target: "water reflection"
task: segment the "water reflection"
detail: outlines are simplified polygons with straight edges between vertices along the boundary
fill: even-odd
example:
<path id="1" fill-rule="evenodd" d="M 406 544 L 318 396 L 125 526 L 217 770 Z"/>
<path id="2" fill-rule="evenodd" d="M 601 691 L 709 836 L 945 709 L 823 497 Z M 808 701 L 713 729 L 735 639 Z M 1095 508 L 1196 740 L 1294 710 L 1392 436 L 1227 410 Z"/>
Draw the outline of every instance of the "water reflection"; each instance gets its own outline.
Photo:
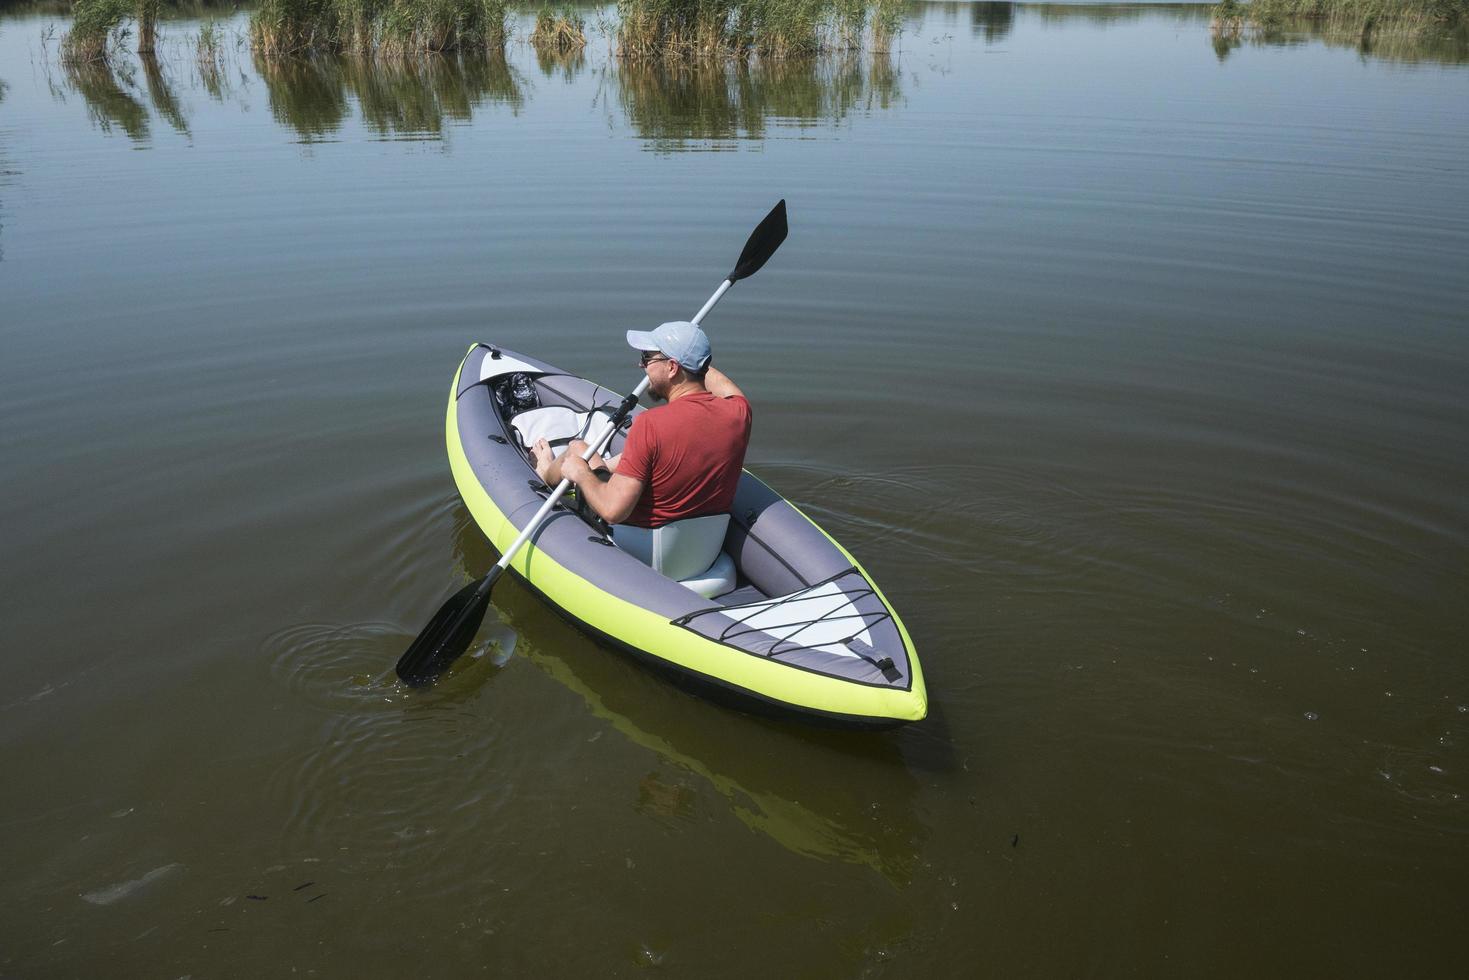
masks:
<path id="1" fill-rule="evenodd" d="M 471 122 L 475 110 L 490 103 L 520 113 L 530 101 L 533 83 L 502 54 L 437 55 L 400 59 L 347 56 L 271 60 L 252 55 L 241 65 L 232 51 L 244 52 L 242 35 L 210 54 L 194 52 L 194 34 L 161 58 L 120 55 L 109 64 L 69 65 L 50 83 L 58 100 L 80 94 L 95 125 L 107 133 L 120 132 L 135 142 L 148 143 L 155 117 L 181 135 L 192 136 L 187 92 L 202 88 L 216 104 L 238 100 L 243 111 L 250 107 L 227 81 L 238 73 L 240 91 L 250 89 L 250 67 L 264 82 L 272 116 L 302 143 L 335 139 L 355 112 L 370 135 L 383 139 L 442 139 L 450 124 Z M 784 130 L 808 131 L 839 126 L 855 115 L 900 108 L 906 102 L 900 63 L 886 53 L 845 52 L 802 58 L 684 64 L 626 63 L 589 54 L 585 48 L 562 52 L 524 48 L 510 50 L 545 77 L 572 83 L 601 82 L 586 97 L 597 105 L 613 104 L 647 149 L 661 153 L 695 150 L 729 150 Z M 1303 21 L 1299 30 L 1224 35 L 1206 30 L 1212 8 L 1201 4 L 1101 5 L 1103 4 L 919 3 L 909 10 L 924 24 L 968 20 L 975 36 L 994 44 L 1012 37 L 1018 24 L 1052 25 L 1079 21 L 1101 27 L 1146 18 L 1172 19 L 1198 29 L 1221 62 L 1241 47 L 1320 43 L 1355 49 L 1363 59 L 1452 64 L 1469 63 L 1469 35 L 1464 31 L 1417 36 L 1348 35 Z M 923 35 L 910 24 L 909 40 Z"/>
<path id="2" fill-rule="evenodd" d="M 109 133 L 117 126 L 133 141 L 146 142 L 150 135 L 150 115 L 141 101 L 127 90 L 135 88 L 134 70 L 129 64 L 117 69 L 107 62 L 73 63 L 67 62 L 64 67 L 65 77 L 70 89 L 83 97 L 90 117 L 99 128 Z"/>
<path id="3" fill-rule="evenodd" d="M 533 48 L 540 69 L 545 77 L 552 78 L 559 75 L 569 82 L 574 80 L 586 66 L 585 46 L 559 50 L 544 46 Z"/>
<path id="4" fill-rule="evenodd" d="M 1252 30 L 1231 34 L 1216 34 L 1213 39 L 1214 49 L 1221 62 L 1240 47 L 1292 47 L 1318 42 L 1328 47 L 1356 50 L 1363 62 L 1378 60 L 1404 64 L 1438 64 L 1453 65 L 1469 63 L 1469 26 L 1452 31 L 1431 31 L 1420 34 L 1347 31 L 1333 28 L 1329 25 L 1302 20 L 1291 24 L 1291 29 Z"/>
<path id="5" fill-rule="evenodd" d="M 1068 3 L 1017 4 L 1024 15 L 1038 18 L 1043 24 L 1056 25 L 1079 21 L 1095 27 L 1104 27 L 1142 20 L 1153 20 L 1165 17 L 1181 23 L 1206 23 L 1212 18 L 1212 4 L 1143 3 L 1139 4 Z"/>
<path id="6" fill-rule="evenodd" d="M 148 101 L 161 119 L 182 135 L 189 135 L 190 129 L 183 106 L 170 82 L 164 65 L 153 55 L 140 55 L 137 62 L 117 60 L 113 62 L 64 63 L 63 68 L 67 87 L 83 98 L 91 118 L 104 132 L 112 132 L 115 126 L 136 142 L 148 143 L 151 133 L 151 116 L 143 101 L 143 95 L 136 76 L 141 71 Z"/>
<path id="7" fill-rule="evenodd" d="M 384 59 L 349 56 L 302 59 L 275 59 L 255 55 L 254 66 L 266 83 L 272 113 L 278 121 L 291 127 L 304 142 L 320 142 L 338 132 L 348 116 L 354 97 L 365 126 L 382 138 L 434 138 L 442 135 L 445 121 L 470 121 L 474 109 L 487 103 L 506 105 L 519 112 L 526 100 L 518 72 L 501 56 L 428 56 L 420 58 Z"/>
<path id="8" fill-rule="evenodd" d="M 519 635 L 514 649 L 582 699 L 593 716 L 603 719 L 628 742 L 654 755 L 664 768 L 647 773 L 628 789 L 628 804 L 649 817 L 668 823 L 687 822 L 703 786 L 717 791 L 737 820 L 793 853 L 823 860 L 837 860 L 870 868 L 898 886 L 909 882 L 928 830 L 913 811 L 918 786 L 900 752 L 901 733 L 840 732 L 779 723 L 734 713 L 698 697 L 686 697 L 638 667 L 630 684 L 626 658 L 584 639 L 545 605 L 522 588 L 497 593 L 494 615 L 510 623 Z M 482 575 L 498 557 L 461 504 L 454 522 L 453 556 L 466 580 Z M 667 689 L 668 697 L 648 697 L 651 686 Z"/>
<path id="9" fill-rule="evenodd" d="M 267 59 L 257 55 L 254 59 L 255 68 L 265 82 L 270 109 L 277 122 L 292 128 L 304 142 L 319 142 L 337 132 L 345 119 L 348 111 L 346 92 L 341 80 L 340 61 L 326 58 L 292 59 Z"/>
<path id="10" fill-rule="evenodd" d="M 1163 12 L 1185 21 L 1208 21 L 1214 5 L 1197 3 L 1029 3 L 977 1 L 972 3 L 947 0 L 930 0 L 930 2 L 911 2 L 908 9 L 923 21 L 946 24 L 957 24 L 967 17 L 971 25 L 973 36 L 992 42 L 1002 40 L 1010 34 L 1017 19 L 1027 18 L 1049 24 L 1081 21 L 1096 27 L 1153 18 Z"/>
<path id="11" fill-rule="evenodd" d="M 15 173 L 8 164 L 8 160 L 4 153 L 0 152 L 0 189 L 10 185 Z M 4 80 L 0 78 L 0 105 L 4 102 L 8 86 Z M 4 259 L 3 239 L 0 239 L 0 262 Z M 0 218 L 4 215 L 3 199 L 0 199 Z M 4 231 L 4 223 L 0 220 L 0 232 Z M 4 149 L 4 145 L 0 142 L 0 151 Z"/>
<path id="12" fill-rule="evenodd" d="M 616 666 L 598 661 L 616 657 L 611 652 L 587 650 L 587 656 L 561 655 L 527 642 L 527 657 L 584 700 L 592 714 L 603 719 L 631 743 L 653 753 L 677 774 L 672 779 L 655 773 L 643 778 L 637 788 L 636 808 L 657 817 L 675 817 L 690 808 L 689 777 L 717 791 L 737 820 L 797 855 L 862 864 L 898 885 L 909 881 L 927 832 L 912 814 L 911 799 L 917 787 L 891 744 L 892 735 L 852 735 L 843 746 L 833 734 L 799 732 L 753 719 L 730 720 L 721 708 L 694 699 L 670 697 L 651 704 L 629 694 Z M 730 738 L 732 725 L 738 727 L 739 739 Z"/>
<path id="13" fill-rule="evenodd" d="M 971 19 L 974 35 L 983 38 L 988 44 L 1005 39 L 1012 30 L 1016 4 L 1008 2 L 977 2 L 971 5 Z"/>
<path id="14" fill-rule="evenodd" d="M 889 109 L 902 102 L 901 75 L 887 54 L 846 54 L 731 64 L 706 63 L 678 66 L 659 64 L 619 64 L 614 68 L 620 102 L 633 129 L 657 152 L 732 148 L 737 140 L 757 140 L 766 137 L 768 120 L 801 129 L 842 122 L 850 113 Z"/>
<path id="15" fill-rule="evenodd" d="M 200 79 L 209 96 L 216 102 L 224 102 L 227 92 L 227 85 L 222 67 L 216 58 L 202 59 L 198 64 Z"/>
<path id="16" fill-rule="evenodd" d="M 1242 41 L 1239 32 L 1230 30 L 1221 31 L 1218 30 L 1211 32 L 1211 45 L 1219 62 L 1224 62 L 1233 51 L 1241 45 Z"/>
<path id="17" fill-rule="evenodd" d="M 170 87 L 157 57 L 151 54 L 139 55 L 151 102 L 159 115 L 181 134 L 188 135 L 189 128 L 178 99 Z"/>

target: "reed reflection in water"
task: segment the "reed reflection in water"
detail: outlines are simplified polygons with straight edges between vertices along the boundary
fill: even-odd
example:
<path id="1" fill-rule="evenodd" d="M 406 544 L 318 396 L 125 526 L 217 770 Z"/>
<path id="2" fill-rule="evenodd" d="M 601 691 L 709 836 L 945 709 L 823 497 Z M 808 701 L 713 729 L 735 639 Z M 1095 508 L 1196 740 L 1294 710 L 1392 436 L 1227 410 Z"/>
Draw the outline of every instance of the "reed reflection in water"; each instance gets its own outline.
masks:
<path id="1" fill-rule="evenodd" d="M 227 44 L 194 53 L 193 35 L 174 35 L 160 58 L 121 54 L 107 62 L 64 66 L 50 87 L 58 100 L 80 94 L 96 127 L 146 145 L 152 138 L 154 118 L 192 140 L 188 93 L 201 89 L 216 103 L 234 103 L 249 112 L 250 69 L 264 82 L 272 117 L 305 144 L 335 139 L 356 110 L 369 133 L 381 139 L 442 139 L 448 122 L 468 123 L 480 107 L 495 104 L 518 115 L 533 101 L 534 83 L 503 52 L 442 54 L 396 58 L 344 55 L 297 58 L 249 57 L 238 63 Z M 682 62 L 631 62 L 588 54 L 586 49 L 559 50 L 520 48 L 545 78 L 573 83 L 590 71 L 616 90 L 616 103 L 634 134 L 656 153 L 727 149 L 769 137 L 772 126 L 804 130 L 840 124 L 852 114 L 900 109 L 905 103 L 901 57 L 883 52 L 840 51 L 800 58 Z M 969 19 L 974 35 L 991 44 L 1006 40 L 1020 21 L 1038 21 L 1044 29 L 1080 22 L 1104 26 L 1160 13 L 1195 26 L 1221 62 L 1242 46 L 1323 45 L 1356 49 L 1362 58 L 1405 63 L 1469 63 L 1469 40 L 1464 33 L 1350 37 L 1304 22 L 1289 30 L 1228 35 L 1207 32 L 1207 5 L 1114 6 L 986 2 L 921 4 L 922 11 L 939 10 L 943 21 Z"/>
<path id="2" fill-rule="evenodd" d="M 487 104 L 506 105 L 518 113 L 526 101 L 520 74 L 500 55 L 435 55 L 411 58 L 372 58 L 356 56 L 325 56 L 307 59 L 254 58 L 254 66 L 266 84 L 272 113 L 279 122 L 292 128 L 304 142 L 322 141 L 339 131 L 349 114 L 354 98 L 366 126 L 382 138 L 440 136 L 446 119 L 465 122 L 472 120 L 474 109 Z"/>
<path id="3" fill-rule="evenodd" d="M 90 118 L 104 132 L 111 133 L 115 126 L 136 142 L 146 142 L 150 136 L 150 114 L 136 95 L 135 77 L 129 68 L 115 70 L 109 62 L 68 62 L 64 69 L 67 86 L 71 91 L 81 96 L 87 107 Z"/>
<path id="4" fill-rule="evenodd" d="M 1469 26 L 1437 32 L 1411 33 L 1388 33 L 1345 31 L 1329 22 L 1301 19 L 1279 27 L 1215 32 L 1211 40 L 1215 52 L 1221 63 L 1241 47 L 1260 48 L 1278 48 L 1320 43 L 1328 47 L 1355 50 L 1363 62 L 1382 61 L 1408 65 L 1419 64 L 1438 64 L 1449 65 L 1469 63 Z"/>
<path id="5" fill-rule="evenodd" d="M 974 36 L 981 37 L 988 43 L 995 43 L 1008 37 L 1013 27 L 1016 4 L 1008 2 L 992 2 L 990 0 L 972 3 L 970 13 Z"/>
<path id="6" fill-rule="evenodd" d="M 558 75 L 568 82 L 574 81 L 586 68 L 585 47 L 576 47 L 561 49 L 555 49 L 548 47 L 534 47 L 538 67 L 546 78 L 554 78 Z"/>
<path id="7" fill-rule="evenodd" d="M 620 63 L 615 70 L 619 97 L 630 124 L 655 152 L 731 148 L 735 141 L 764 139 L 769 119 L 802 128 L 840 122 L 851 113 L 891 109 L 902 103 L 901 74 L 887 53 L 865 55 L 848 53 L 766 61 L 721 63 L 707 62 L 674 66 L 658 63 Z"/>

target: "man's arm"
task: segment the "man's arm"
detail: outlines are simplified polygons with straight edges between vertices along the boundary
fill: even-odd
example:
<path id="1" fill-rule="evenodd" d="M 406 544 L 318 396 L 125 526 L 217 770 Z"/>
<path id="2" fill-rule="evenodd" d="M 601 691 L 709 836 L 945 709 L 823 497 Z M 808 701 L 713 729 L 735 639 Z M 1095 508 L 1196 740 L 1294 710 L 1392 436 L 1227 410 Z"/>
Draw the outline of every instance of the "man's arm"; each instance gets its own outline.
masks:
<path id="1" fill-rule="evenodd" d="M 562 476 L 572 480 L 579 493 L 605 521 L 614 524 L 624 521 L 633 511 L 643 492 L 643 481 L 615 473 L 605 482 L 592 472 L 585 461 L 568 453 L 562 458 Z"/>
<path id="2" fill-rule="evenodd" d="M 709 392 L 717 397 L 724 398 L 735 396 L 744 397 L 743 392 L 731 379 L 716 368 L 711 364 L 707 369 L 704 381 L 705 387 Z"/>

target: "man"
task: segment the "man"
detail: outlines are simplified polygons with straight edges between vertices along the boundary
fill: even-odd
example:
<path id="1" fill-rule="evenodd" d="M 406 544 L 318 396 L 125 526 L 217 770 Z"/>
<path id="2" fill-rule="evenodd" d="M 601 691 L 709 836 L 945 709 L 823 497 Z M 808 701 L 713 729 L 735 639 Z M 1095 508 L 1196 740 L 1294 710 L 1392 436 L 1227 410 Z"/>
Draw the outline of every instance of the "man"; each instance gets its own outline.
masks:
<path id="1" fill-rule="evenodd" d="M 692 517 L 727 512 L 732 505 L 753 423 L 751 409 L 743 393 L 727 376 L 712 366 L 712 351 L 706 334 L 693 322 L 666 322 L 651 332 L 627 331 L 628 344 L 641 352 L 639 363 L 649 377 L 649 393 L 667 403 L 636 415 L 621 454 L 604 460 L 594 456 L 590 463 L 580 459 L 588 444 L 574 439 L 560 458 L 554 458 L 548 442 L 539 439 L 532 451 L 537 474 L 549 486 L 569 477 L 584 500 L 606 521 L 650 528 Z M 606 478 L 597 470 L 611 471 Z"/>

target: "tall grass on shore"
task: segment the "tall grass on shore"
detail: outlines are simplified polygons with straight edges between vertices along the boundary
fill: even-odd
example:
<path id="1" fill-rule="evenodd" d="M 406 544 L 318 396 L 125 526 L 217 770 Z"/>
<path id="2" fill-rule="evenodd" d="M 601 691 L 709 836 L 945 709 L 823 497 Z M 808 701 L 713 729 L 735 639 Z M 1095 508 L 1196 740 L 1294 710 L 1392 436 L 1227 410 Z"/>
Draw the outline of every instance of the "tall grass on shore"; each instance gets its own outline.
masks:
<path id="1" fill-rule="evenodd" d="M 111 40 L 123 21 L 132 14 L 132 0 L 75 0 L 71 29 L 63 36 L 61 47 L 63 62 L 81 64 L 106 61 Z"/>
<path id="2" fill-rule="evenodd" d="M 624 60 L 679 59 L 757 55 L 768 58 L 780 58 L 859 48 L 870 22 L 874 51 L 888 50 L 901 25 L 904 0 L 618 0 L 617 54 Z"/>
<path id="3" fill-rule="evenodd" d="M 1246 21 L 1247 13 L 1245 6 L 1234 0 L 1223 0 L 1213 8 L 1210 26 L 1215 40 L 1216 54 L 1223 58 L 1237 43 Z"/>
<path id="4" fill-rule="evenodd" d="M 502 47 L 506 36 L 506 0 L 265 0 L 251 17 L 250 33 L 253 50 L 267 56 L 355 52 L 369 54 L 399 55 L 420 52 L 442 52 Z"/>
<path id="5" fill-rule="evenodd" d="M 136 22 L 138 39 L 137 50 L 140 54 L 154 54 L 156 43 L 156 25 L 162 0 L 75 0 L 72 6 L 73 23 L 62 42 L 62 55 L 65 60 L 76 62 L 106 61 L 110 43 L 120 43 L 122 36 L 119 32 L 122 22 L 130 18 Z"/>
<path id="6" fill-rule="evenodd" d="M 618 0 L 619 27 L 616 34 L 619 55 L 639 59 L 670 55 L 679 56 L 715 55 L 737 46 L 737 4 L 732 0 Z"/>
<path id="7" fill-rule="evenodd" d="M 873 32 L 873 50 L 880 53 L 891 52 L 892 42 L 898 37 L 901 30 L 906 0 L 876 0 L 872 14 Z"/>
<path id="8" fill-rule="evenodd" d="M 1264 30 L 1279 29 L 1293 20 L 1304 20 L 1331 33 L 1364 37 L 1373 34 L 1418 34 L 1469 23 L 1469 0 L 1251 0 L 1246 5 L 1232 0 L 1223 0 L 1214 10 L 1213 26 L 1216 32 L 1237 32 L 1247 23 Z"/>
<path id="9" fill-rule="evenodd" d="M 138 26 L 138 44 L 137 51 L 141 54 L 154 54 L 156 47 L 156 25 L 161 4 L 161 0 L 136 0 L 134 11 L 135 18 Z"/>
<path id="10" fill-rule="evenodd" d="M 529 42 L 539 50 L 566 52 L 584 48 L 587 42 L 584 18 L 568 7 L 554 12 L 546 8 L 539 12 Z"/>
<path id="11" fill-rule="evenodd" d="M 222 58 L 223 32 L 214 21 L 210 20 L 201 25 L 196 41 L 195 50 L 195 59 L 200 75 L 201 81 L 211 96 L 217 100 L 221 100 L 224 92 Z"/>

